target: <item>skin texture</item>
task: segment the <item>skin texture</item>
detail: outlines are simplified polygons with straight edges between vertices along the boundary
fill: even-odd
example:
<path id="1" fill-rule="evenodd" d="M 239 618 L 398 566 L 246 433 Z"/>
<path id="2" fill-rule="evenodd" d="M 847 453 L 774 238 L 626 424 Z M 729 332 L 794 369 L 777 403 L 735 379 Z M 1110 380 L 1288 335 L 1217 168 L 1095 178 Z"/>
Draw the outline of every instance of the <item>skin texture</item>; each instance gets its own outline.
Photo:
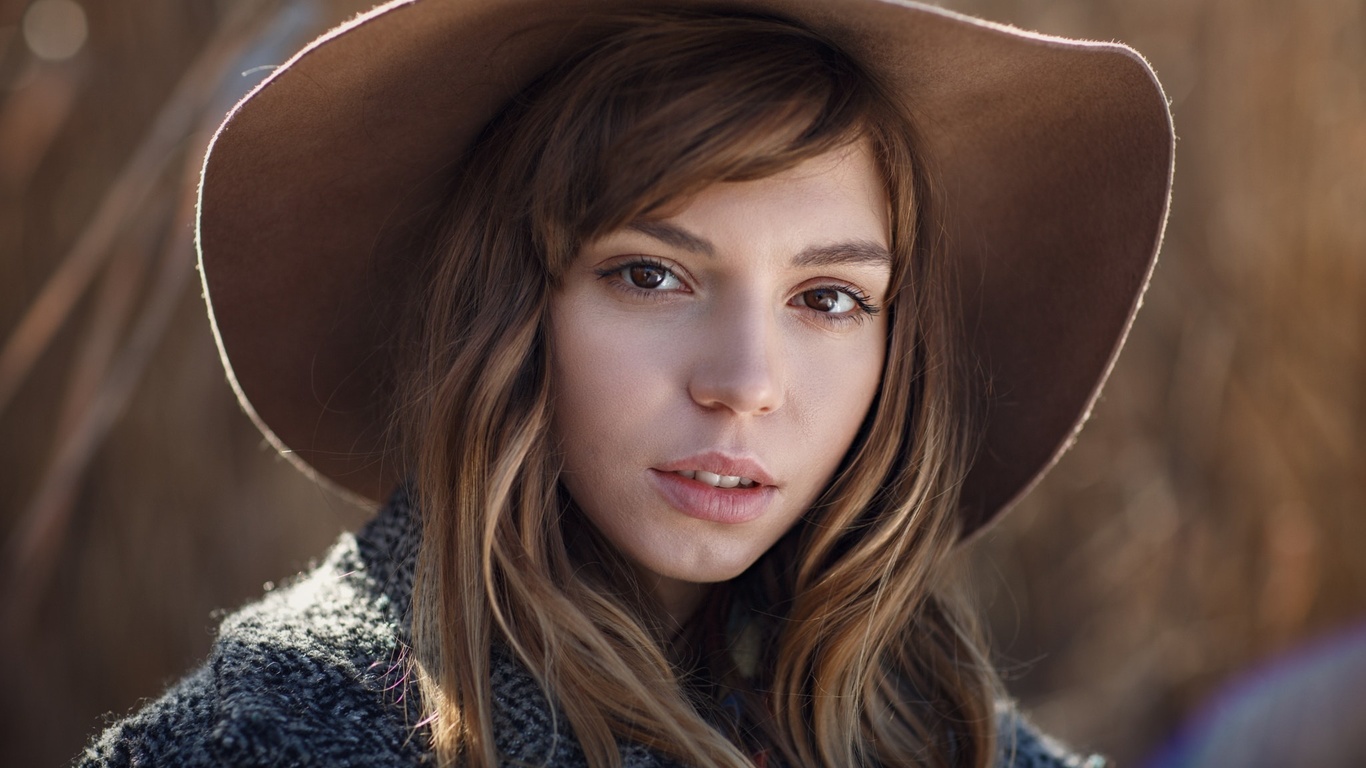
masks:
<path id="1" fill-rule="evenodd" d="M 890 280 L 888 202 L 881 178 L 865 146 L 855 143 L 763 180 L 715 184 L 655 219 L 634 223 L 583 246 L 551 301 L 552 386 L 556 396 L 553 430 L 564 455 L 563 483 L 589 520 L 636 566 L 641 585 L 676 623 L 694 611 L 705 585 L 731 579 L 749 567 L 801 518 L 829 482 L 873 400 L 882 374 L 887 333 L 886 313 L 868 313 L 858 302 L 884 307 Z M 698 468 L 762 481 L 756 487 L 717 490 L 669 471 Z"/>

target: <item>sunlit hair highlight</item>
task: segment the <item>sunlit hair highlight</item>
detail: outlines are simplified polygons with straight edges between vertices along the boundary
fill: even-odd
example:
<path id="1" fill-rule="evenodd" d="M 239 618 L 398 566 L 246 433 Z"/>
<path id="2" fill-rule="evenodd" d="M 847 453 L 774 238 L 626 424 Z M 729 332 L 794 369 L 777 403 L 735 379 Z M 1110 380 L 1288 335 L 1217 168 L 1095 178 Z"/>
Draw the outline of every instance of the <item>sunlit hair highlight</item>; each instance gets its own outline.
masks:
<path id="1" fill-rule="evenodd" d="M 459 170 L 445 225 L 422 283 L 403 423 L 423 525 L 413 616 L 414 656 L 433 744 L 442 765 L 500 765 L 492 731 L 491 654 L 510 653 L 549 691 L 593 766 L 617 766 L 621 741 L 637 741 L 694 766 L 750 766 L 749 755 L 699 712 L 698 683 L 672 653 L 658 621 L 628 588 L 625 567 L 581 521 L 558 485 L 559 464 L 550 431 L 553 404 L 546 330 L 549 298 L 581 245 L 720 182 L 764 178 L 851 143 L 865 142 L 886 178 L 894 260 L 887 361 L 879 393 L 840 471 L 805 520 L 738 580 L 783 608 L 771 653 L 762 659 L 764 745 L 793 766 L 988 766 L 994 753 L 994 679 L 970 625 L 938 591 L 937 577 L 958 538 L 957 499 L 969 452 L 946 270 L 934 247 L 928 173 L 905 108 L 857 64 L 820 36 L 781 19 L 745 14 L 639 12 L 582 22 L 599 40 L 529 86 L 486 127 Z"/>

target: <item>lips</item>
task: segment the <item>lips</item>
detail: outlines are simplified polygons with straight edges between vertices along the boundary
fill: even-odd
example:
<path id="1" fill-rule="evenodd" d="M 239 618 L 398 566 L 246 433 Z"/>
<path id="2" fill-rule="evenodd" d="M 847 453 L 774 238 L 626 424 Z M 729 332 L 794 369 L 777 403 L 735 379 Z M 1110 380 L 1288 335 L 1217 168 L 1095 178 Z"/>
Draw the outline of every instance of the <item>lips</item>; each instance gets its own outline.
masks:
<path id="1" fill-rule="evenodd" d="M 687 516 L 710 522 L 733 524 L 748 522 L 760 518 L 774 502 L 778 490 L 772 477 L 757 461 L 710 452 L 667 463 L 651 469 L 648 473 L 661 496 L 674 508 Z"/>
<path id="2" fill-rule="evenodd" d="M 659 465 L 654 468 L 660 472 L 691 473 L 703 472 L 723 478 L 728 477 L 748 479 L 761 486 L 773 486 L 777 483 L 758 461 L 749 458 L 732 456 L 716 451 L 710 451 Z M 707 484 L 715 485 L 706 477 Z"/>

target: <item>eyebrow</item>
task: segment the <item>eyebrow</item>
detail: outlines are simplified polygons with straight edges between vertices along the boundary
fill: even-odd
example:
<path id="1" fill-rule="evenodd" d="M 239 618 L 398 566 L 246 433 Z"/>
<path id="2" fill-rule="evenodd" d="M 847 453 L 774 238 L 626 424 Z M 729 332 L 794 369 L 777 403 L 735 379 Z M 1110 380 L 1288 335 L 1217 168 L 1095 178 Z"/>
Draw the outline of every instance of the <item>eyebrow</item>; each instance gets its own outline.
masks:
<path id="1" fill-rule="evenodd" d="M 886 247 L 871 241 L 859 240 L 843 243 L 810 247 L 798 253 L 792 261 L 794 266 L 803 267 L 816 267 L 846 265 L 865 265 L 891 268 L 892 258 Z"/>
<path id="2" fill-rule="evenodd" d="M 715 257 L 715 248 L 709 241 L 675 225 L 660 221 L 642 219 L 634 221 L 627 225 L 627 229 L 639 232 L 671 246 L 709 257 Z"/>
<path id="3" fill-rule="evenodd" d="M 869 240 L 856 240 L 849 242 L 807 247 L 794 256 L 791 262 L 794 267 L 818 267 L 844 265 L 866 265 L 891 268 L 892 260 L 891 254 L 885 246 Z M 629 223 L 626 228 L 640 233 L 660 241 L 667 245 L 712 258 L 716 256 L 716 250 L 711 242 L 676 225 L 662 221 L 641 219 Z"/>

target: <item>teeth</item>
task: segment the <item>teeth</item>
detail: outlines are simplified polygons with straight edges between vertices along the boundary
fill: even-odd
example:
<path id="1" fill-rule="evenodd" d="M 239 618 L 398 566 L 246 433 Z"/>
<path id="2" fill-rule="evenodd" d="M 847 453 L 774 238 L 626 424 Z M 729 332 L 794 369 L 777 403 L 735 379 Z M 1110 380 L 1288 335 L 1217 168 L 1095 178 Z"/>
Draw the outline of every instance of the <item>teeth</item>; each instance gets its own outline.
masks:
<path id="1" fill-rule="evenodd" d="M 756 481 L 744 477 L 721 475 L 702 470 L 680 470 L 675 473 L 684 477 L 698 481 L 712 486 L 726 489 L 739 487 L 744 488 L 750 488 L 759 485 Z"/>

